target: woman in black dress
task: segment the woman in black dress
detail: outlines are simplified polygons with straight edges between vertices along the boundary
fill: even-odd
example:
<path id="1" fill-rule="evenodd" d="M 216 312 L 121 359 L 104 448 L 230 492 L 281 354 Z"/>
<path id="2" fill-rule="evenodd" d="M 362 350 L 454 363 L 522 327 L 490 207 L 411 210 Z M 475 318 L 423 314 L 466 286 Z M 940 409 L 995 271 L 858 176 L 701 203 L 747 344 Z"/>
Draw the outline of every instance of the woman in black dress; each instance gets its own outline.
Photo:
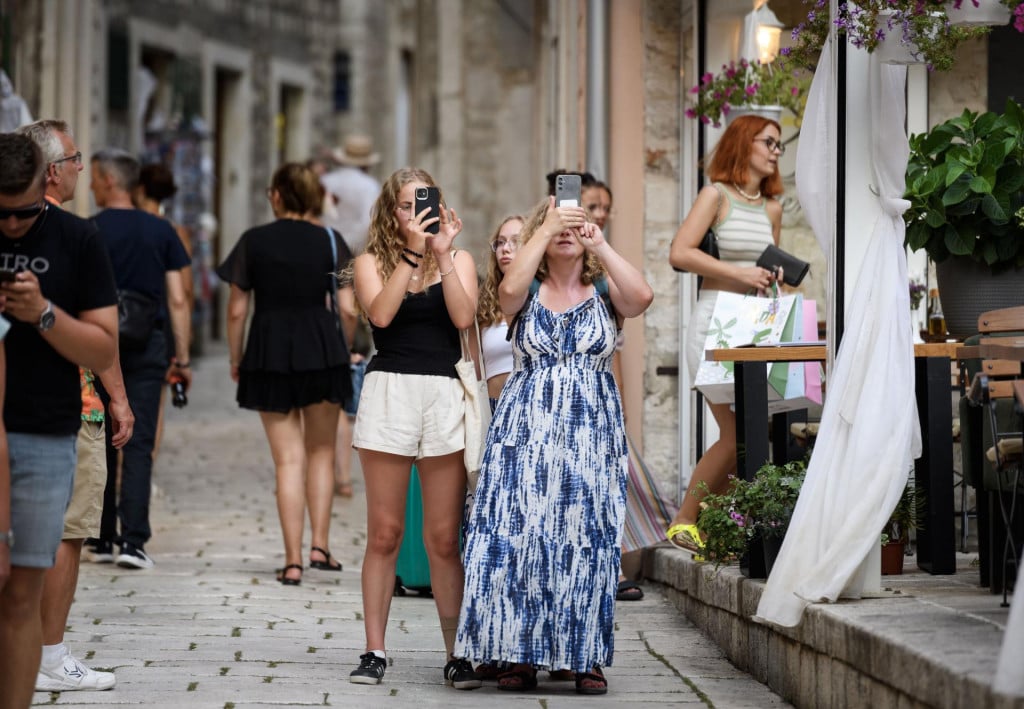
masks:
<path id="1" fill-rule="evenodd" d="M 351 397 L 349 357 L 330 294 L 333 290 L 336 302 L 338 285 L 335 274 L 352 258 L 343 240 L 303 218 L 320 204 L 321 190 L 317 175 L 303 165 L 292 163 L 278 168 L 267 191 L 277 221 L 246 231 L 218 271 L 220 278 L 231 283 L 227 327 L 232 379 L 238 383 L 237 400 L 241 407 L 259 411 L 269 441 L 276 470 L 277 504 L 285 543 L 285 565 L 278 573 L 278 580 L 284 585 L 299 585 L 302 575 L 302 541 L 305 511 L 308 505 L 312 535 L 310 567 L 338 571 L 342 566 L 329 553 L 329 526 L 332 502 L 335 438 L 340 407 Z M 254 311 L 243 355 L 243 334 L 252 296 Z"/>

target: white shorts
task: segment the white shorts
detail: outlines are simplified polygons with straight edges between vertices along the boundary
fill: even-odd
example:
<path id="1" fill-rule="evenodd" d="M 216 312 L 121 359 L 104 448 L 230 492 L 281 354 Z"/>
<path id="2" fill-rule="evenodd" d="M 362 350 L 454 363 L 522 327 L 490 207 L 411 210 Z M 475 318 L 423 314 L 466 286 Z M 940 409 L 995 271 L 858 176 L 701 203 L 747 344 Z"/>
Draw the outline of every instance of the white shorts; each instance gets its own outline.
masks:
<path id="1" fill-rule="evenodd" d="M 418 375 L 375 371 L 366 375 L 359 400 L 353 435 L 353 447 L 411 457 L 417 459 L 450 454 L 465 449 L 464 414 L 465 401 L 463 388 L 459 379 L 440 376 Z"/>

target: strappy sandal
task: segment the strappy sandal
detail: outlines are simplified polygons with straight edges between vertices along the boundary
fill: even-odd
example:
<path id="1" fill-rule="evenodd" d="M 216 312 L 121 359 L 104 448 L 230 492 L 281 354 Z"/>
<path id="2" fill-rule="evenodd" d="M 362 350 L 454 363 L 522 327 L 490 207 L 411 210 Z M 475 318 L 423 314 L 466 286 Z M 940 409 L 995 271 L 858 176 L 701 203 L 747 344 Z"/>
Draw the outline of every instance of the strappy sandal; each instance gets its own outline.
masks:
<path id="1" fill-rule="evenodd" d="M 342 564 L 333 558 L 329 550 L 315 546 L 311 546 L 311 552 L 317 552 L 321 554 L 326 558 L 323 561 L 310 559 L 310 567 L 315 569 L 333 571 L 338 572 L 342 571 Z"/>
<path id="2" fill-rule="evenodd" d="M 705 544 L 701 537 L 699 530 L 696 524 L 677 524 L 670 527 L 666 533 L 666 537 L 671 544 L 686 551 L 695 552 L 702 552 L 705 546 Z"/>
<path id="3" fill-rule="evenodd" d="M 577 694 L 586 695 L 603 695 L 607 693 L 608 689 L 607 681 L 603 674 L 600 667 L 595 666 L 592 672 L 577 672 L 575 683 L 575 690 Z"/>
<path id="4" fill-rule="evenodd" d="M 298 564 L 289 564 L 279 569 L 276 569 L 277 579 L 282 585 L 295 586 L 301 585 L 301 574 L 303 570 L 302 566 Z M 291 569 L 298 569 L 300 573 L 300 578 L 296 579 L 287 577 L 287 572 Z"/>
<path id="5" fill-rule="evenodd" d="M 516 669 L 511 670 L 498 675 L 497 682 L 497 689 L 507 691 L 525 691 L 537 689 L 537 669 L 521 666 Z"/>

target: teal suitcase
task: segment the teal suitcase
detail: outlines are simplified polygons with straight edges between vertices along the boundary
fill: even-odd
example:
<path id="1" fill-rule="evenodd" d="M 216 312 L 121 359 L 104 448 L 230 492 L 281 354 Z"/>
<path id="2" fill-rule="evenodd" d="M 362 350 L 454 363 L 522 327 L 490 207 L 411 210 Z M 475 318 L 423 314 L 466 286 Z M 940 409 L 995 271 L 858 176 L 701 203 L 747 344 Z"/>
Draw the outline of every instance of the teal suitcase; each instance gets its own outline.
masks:
<path id="1" fill-rule="evenodd" d="M 411 472 L 405 517 L 405 530 L 396 563 L 396 576 L 395 593 L 403 597 L 407 592 L 414 591 L 424 596 L 431 596 L 430 567 L 422 537 L 423 521 L 423 508 L 421 486 L 417 470 L 414 464 Z"/>

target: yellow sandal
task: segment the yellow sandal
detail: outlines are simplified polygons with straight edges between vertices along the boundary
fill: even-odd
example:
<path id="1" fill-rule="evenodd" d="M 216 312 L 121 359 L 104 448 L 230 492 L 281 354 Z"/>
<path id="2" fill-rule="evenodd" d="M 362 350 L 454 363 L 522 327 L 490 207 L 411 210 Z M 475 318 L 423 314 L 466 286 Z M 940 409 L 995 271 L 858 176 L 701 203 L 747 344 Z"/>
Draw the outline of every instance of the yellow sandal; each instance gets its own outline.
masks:
<path id="1" fill-rule="evenodd" d="M 701 538 L 699 530 L 696 524 L 676 524 L 669 528 L 666 533 L 666 537 L 671 544 L 681 549 L 692 552 L 700 552 L 704 549 L 705 545 Z"/>

